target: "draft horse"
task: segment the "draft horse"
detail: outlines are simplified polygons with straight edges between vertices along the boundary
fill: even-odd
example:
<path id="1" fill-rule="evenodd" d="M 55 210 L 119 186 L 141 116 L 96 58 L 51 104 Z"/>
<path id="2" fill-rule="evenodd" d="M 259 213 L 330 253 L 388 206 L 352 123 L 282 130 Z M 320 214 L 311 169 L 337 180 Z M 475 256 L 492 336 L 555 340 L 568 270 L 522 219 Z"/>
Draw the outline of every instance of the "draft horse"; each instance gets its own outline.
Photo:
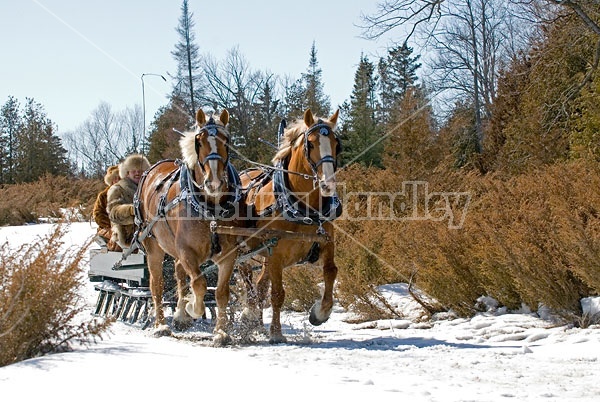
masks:
<path id="1" fill-rule="evenodd" d="M 266 258 L 256 284 L 257 296 L 248 298 L 248 307 L 244 319 L 251 322 L 260 321 L 262 302 L 266 297 L 269 279 L 271 283 L 271 295 L 272 319 L 269 330 L 271 343 L 287 342 L 281 330 L 280 312 L 285 296 L 282 278 L 283 269 L 306 261 L 322 266 L 324 285 L 323 297 L 311 307 L 309 321 L 314 325 L 320 325 L 329 319 L 333 305 L 333 288 L 338 269 L 334 260 L 334 229 L 331 221 L 341 214 L 341 204 L 336 194 L 336 158 L 341 149 L 341 143 L 335 131 L 339 110 L 327 119 L 317 118 L 308 108 L 302 120 L 296 121 L 285 130 L 282 143 L 273 159 L 275 167 L 271 172 L 252 169 L 240 173 L 242 188 L 246 189 L 246 203 L 254 208 L 257 232 L 261 229 L 269 229 L 325 235 L 327 240 L 320 242 L 307 242 L 281 237 Z"/>
<path id="2" fill-rule="evenodd" d="M 150 275 L 150 287 L 155 308 L 155 332 L 157 336 L 170 334 L 170 328 L 166 325 L 163 309 L 163 261 L 166 252 L 175 259 L 178 301 L 174 317 L 174 325 L 184 328 L 191 324 L 192 319 L 199 318 L 205 314 L 204 296 L 208 287 L 200 266 L 210 258 L 218 267 L 218 281 L 215 296 L 217 307 L 217 317 L 213 339 L 216 346 L 228 343 L 231 339 L 227 332 L 229 326 L 226 310 L 229 299 L 229 284 L 236 256 L 236 240 L 233 236 L 211 234 L 210 221 L 228 218 L 236 214 L 239 200 L 239 176 L 230 164 L 228 147 L 229 133 L 226 127 L 229 119 L 228 111 L 224 109 L 216 121 L 212 116 L 207 120 L 201 108 L 196 115 L 197 131 L 183 133 L 180 143 L 183 160 L 161 160 L 148 170 L 140 182 L 135 203 L 140 229 L 149 233 L 141 242 L 147 255 L 147 262 Z M 186 297 L 187 282 L 186 273 L 190 282 L 191 296 Z"/>

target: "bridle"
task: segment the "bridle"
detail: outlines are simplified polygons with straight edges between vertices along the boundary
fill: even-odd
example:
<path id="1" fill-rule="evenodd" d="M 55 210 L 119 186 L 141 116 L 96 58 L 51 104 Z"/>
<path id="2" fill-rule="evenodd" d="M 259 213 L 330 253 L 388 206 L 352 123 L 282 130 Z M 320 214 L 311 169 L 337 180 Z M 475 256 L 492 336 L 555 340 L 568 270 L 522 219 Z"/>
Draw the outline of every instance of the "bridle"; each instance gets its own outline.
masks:
<path id="1" fill-rule="evenodd" d="M 330 134 L 334 136 L 336 140 L 336 157 L 341 151 L 341 144 L 340 139 L 330 126 L 325 123 L 320 119 L 319 119 L 316 124 L 307 129 L 304 134 L 304 151 L 305 157 L 309 164 L 315 178 L 318 178 L 318 167 L 325 163 L 332 163 L 335 171 L 337 168 L 337 160 L 331 155 L 327 155 L 323 157 L 315 163 L 310 156 L 310 150 L 312 146 L 308 139 L 310 134 L 318 130 L 321 136 L 329 137 Z"/>
<path id="2" fill-rule="evenodd" d="M 213 117 L 210 117 L 207 123 L 200 129 L 196 135 L 197 140 L 200 134 L 204 132 L 210 137 L 214 137 L 216 141 L 218 137 L 219 129 L 225 135 L 226 139 L 225 146 L 228 147 L 229 141 L 229 133 L 227 129 L 224 125 L 218 124 L 214 121 Z M 198 156 L 198 164 L 201 168 L 204 173 L 206 163 L 212 160 L 218 160 L 222 162 L 225 168 L 229 161 L 229 151 L 225 159 L 217 152 L 212 152 L 208 155 L 201 161 Z M 195 141 L 195 147 L 196 155 L 200 156 L 199 155 L 200 146 L 199 141 Z"/>

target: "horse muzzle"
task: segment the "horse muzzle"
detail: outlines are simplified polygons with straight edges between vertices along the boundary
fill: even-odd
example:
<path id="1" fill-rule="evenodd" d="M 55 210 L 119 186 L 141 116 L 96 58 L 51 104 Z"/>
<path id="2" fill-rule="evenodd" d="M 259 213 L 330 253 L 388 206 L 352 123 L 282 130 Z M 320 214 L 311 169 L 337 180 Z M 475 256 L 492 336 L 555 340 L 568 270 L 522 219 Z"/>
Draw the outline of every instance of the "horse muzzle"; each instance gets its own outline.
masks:
<path id="1" fill-rule="evenodd" d="M 204 188 L 207 194 L 207 195 L 215 197 L 220 196 L 222 192 L 226 191 L 226 181 L 222 179 L 210 180 L 208 180 L 208 179 L 204 181 Z"/>
<path id="2" fill-rule="evenodd" d="M 336 181 L 334 180 L 326 180 L 323 179 L 319 180 L 319 189 L 322 197 L 330 197 L 334 195 L 336 191 Z"/>

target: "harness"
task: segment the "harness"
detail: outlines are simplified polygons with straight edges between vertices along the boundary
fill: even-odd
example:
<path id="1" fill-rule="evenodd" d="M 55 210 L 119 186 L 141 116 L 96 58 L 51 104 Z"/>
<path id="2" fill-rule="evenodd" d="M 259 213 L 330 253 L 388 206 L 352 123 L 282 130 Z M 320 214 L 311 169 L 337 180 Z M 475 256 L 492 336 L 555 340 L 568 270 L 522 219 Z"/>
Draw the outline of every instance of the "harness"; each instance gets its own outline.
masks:
<path id="1" fill-rule="evenodd" d="M 212 152 L 201 162 L 199 158 L 197 162 L 203 172 L 206 163 L 211 160 L 219 160 L 223 162 L 227 171 L 228 192 L 224 202 L 217 204 L 209 203 L 203 192 L 203 186 L 199 185 L 194 178 L 193 171 L 182 160 L 165 160 L 157 162 L 142 175 L 133 199 L 134 211 L 134 222 L 137 227 L 130 248 L 124 251 L 121 260 L 115 264 L 112 269 L 118 269 L 126 258 L 138 249 L 144 250 L 141 243 L 146 237 L 151 236 L 153 227 L 159 220 L 164 219 L 170 229 L 166 217 L 168 212 L 182 203 L 186 203 L 186 210 L 190 215 L 190 217 L 213 221 L 226 219 L 235 215 L 236 208 L 242 198 L 239 174 L 235 168 L 229 161 L 229 155 L 224 159 L 216 152 Z M 144 221 L 141 210 L 140 193 L 148 173 L 161 163 L 171 161 L 177 165 L 176 169 L 172 171 L 156 185 L 155 192 L 163 191 L 159 198 L 154 218 L 147 222 Z M 216 124 L 212 116 L 198 133 L 206 132 L 210 136 L 216 137 L 220 128 L 229 138 L 229 134 L 224 126 Z M 217 233 L 211 233 L 211 255 L 218 254 L 221 250 Z M 170 188 L 178 180 L 181 191 L 171 200 L 167 204 L 167 196 Z M 199 145 L 196 141 L 196 154 L 199 154 Z"/>
<path id="2" fill-rule="evenodd" d="M 180 178 L 180 194 L 176 197 L 182 201 L 186 202 L 188 206 L 187 211 L 190 212 L 192 217 L 200 218 L 206 220 L 221 220 L 230 218 L 235 214 L 237 205 L 241 199 L 242 195 L 240 189 L 241 185 L 239 175 L 235 168 L 231 163 L 227 162 L 227 176 L 230 190 L 233 186 L 234 192 L 228 192 L 224 202 L 218 204 L 208 203 L 202 191 L 202 187 L 197 184 L 193 177 L 193 172 L 184 163 L 177 169 L 181 171 Z"/>
<path id="3" fill-rule="evenodd" d="M 321 197 L 321 202 L 318 208 L 313 208 L 301 202 L 288 187 L 286 177 L 282 170 L 276 169 L 273 173 L 273 187 L 276 199 L 275 207 L 287 221 L 308 225 L 319 225 L 318 233 L 324 233 L 322 227 L 323 223 L 334 220 L 342 214 L 342 205 L 336 193 L 330 197 Z M 279 162 L 278 167 L 286 168 L 287 164 Z"/>
<path id="4" fill-rule="evenodd" d="M 260 183 L 261 188 L 268 180 L 273 180 L 273 190 L 275 194 L 275 203 L 264 209 L 258 216 L 262 217 L 272 215 L 278 210 L 287 221 L 301 224 L 318 226 L 317 233 L 324 234 L 325 232 L 322 226 L 325 222 L 332 221 L 341 216 L 343 210 L 341 202 L 336 194 L 330 197 L 321 197 L 319 206 L 314 208 L 301 202 L 289 188 L 287 177 L 284 173 L 301 175 L 311 177 L 297 172 L 291 172 L 287 168 L 290 159 L 278 162 L 276 166 L 266 170 L 253 181 Z M 310 157 L 310 143 L 308 139 L 309 134 L 318 130 L 320 135 L 336 135 L 329 126 L 320 119 L 304 133 L 304 154 L 313 172 L 312 179 L 316 180 L 318 167 L 325 162 L 330 162 L 334 164 L 334 170 L 337 166 L 335 159 L 330 155 L 325 156 L 315 163 Z M 338 138 L 337 152 L 341 152 L 341 146 Z M 256 184 L 251 183 L 248 190 Z"/>

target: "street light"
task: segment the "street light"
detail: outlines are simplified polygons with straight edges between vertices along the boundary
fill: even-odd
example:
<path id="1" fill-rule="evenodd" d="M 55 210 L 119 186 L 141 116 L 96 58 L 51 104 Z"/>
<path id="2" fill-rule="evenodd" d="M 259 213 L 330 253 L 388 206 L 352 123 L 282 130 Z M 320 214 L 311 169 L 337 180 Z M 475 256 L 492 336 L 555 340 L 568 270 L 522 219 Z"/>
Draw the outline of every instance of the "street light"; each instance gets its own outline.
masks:
<path id="1" fill-rule="evenodd" d="M 144 76 L 156 76 L 161 77 L 166 83 L 166 79 L 163 75 L 152 73 L 143 73 L 141 76 L 142 87 L 143 105 L 143 129 L 141 145 L 141 153 L 143 156 L 144 152 L 144 142 L 146 130 L 146 122 L 145 101 L 145 93 L 144 80 Z"/>

